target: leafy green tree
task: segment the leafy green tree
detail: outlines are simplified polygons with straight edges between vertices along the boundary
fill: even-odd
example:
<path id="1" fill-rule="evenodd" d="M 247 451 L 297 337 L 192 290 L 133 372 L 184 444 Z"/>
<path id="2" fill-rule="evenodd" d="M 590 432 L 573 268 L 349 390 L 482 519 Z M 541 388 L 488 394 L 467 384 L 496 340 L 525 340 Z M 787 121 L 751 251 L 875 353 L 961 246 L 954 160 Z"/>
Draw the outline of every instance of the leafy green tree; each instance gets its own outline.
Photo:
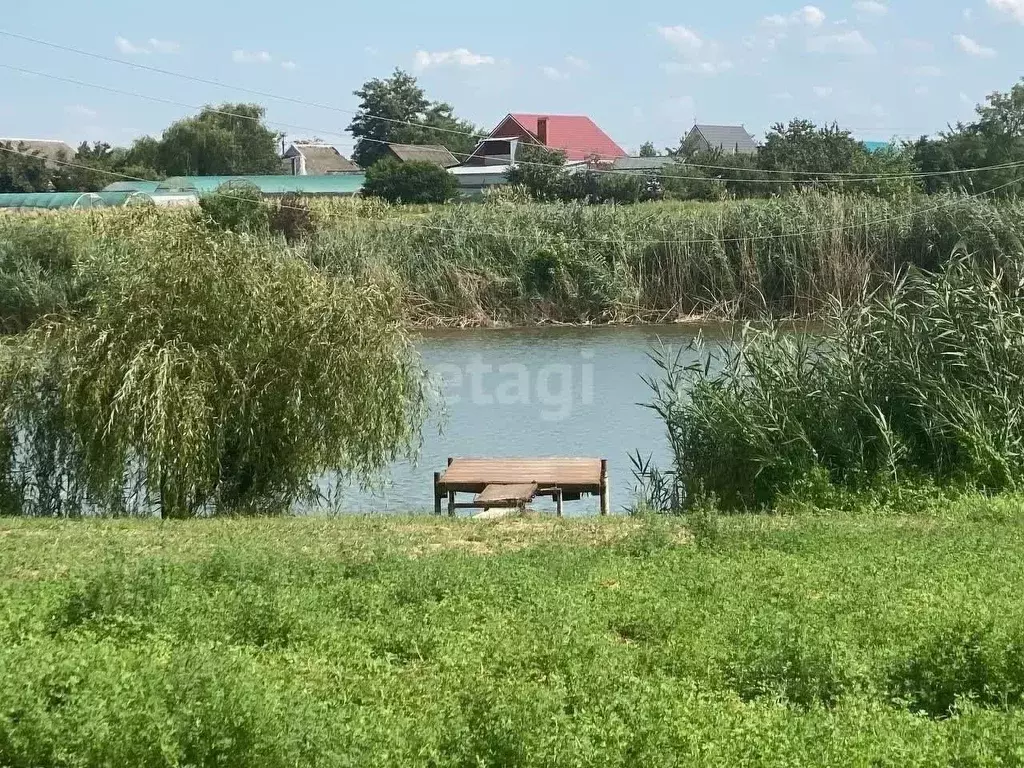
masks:
<path id="1" fill-rule="evenodd" d="M 639 152 L 639 156 L 645 158 L 656 157 L 660 155 L 652 142 L 648 141 L 641 146 Z"/>
<path id="2" fill-rule="evenodd" d="M 47 167 L 45 161 L 23 143 L 15 144 L 3 142 L 0 146 L 0 193 L 27 193 L 49 191 L 52 187 L 52 173 Z"/>
<path id="3" fill-rule="evenodd" d="M 935 139 L 922 138 L 908 147 L 918 170 L 925 173 L 942 172 L 941 176 L 926 177 L 922 183 L 927 191 L 936 192 L 948 189 L 963 189 L 975 192 L 994 190 L 999 194 L 1012 195 L 1020 192 L 1014 181 L 1020 177 L 1019 167 L 1013 166 L 982 172 L 948 173 L 952 171 L 1024 163 L 1024 79 L 1013 86 L 1008 93 L 995 92 L 986 97 L 986 104 L 977 106 L 977 121 L 968 124 L 958 123 Z"/>
<path id="4" fill-rule="evenodd" d="M 562 151 L 548 149 L 534 144 L 521 144 L 517 152 L 517 163 L 509 168 L 506 174 L 509 184 L 526 188 L 532 198 L 543 201 L 561 199 L 565 173 L 566 154 Z"/>
<path id="5" fill-rule="evenodd" d="M 384 199 L 392 203 L 422 204 L 443 203 L 456 197 L 459 191 L 458 181 L 453 175 L 443 168 L 433 163 L 421 161 L 402 162 L 392 159 L 385 159 L 377 162 L 367 170 L 363 194 Z"/>
<path id="6" fill-rule="evenodd" d="M 105 513 L 159 511 L 167 518 L 201 514 L 286 511 L 297 500 L 317 499 L 316 479 L 324 474 L 367 481 L 391 461 L 415 447 L 423 406 L 422 375 L 400 318 L 400 296 L 395 285 L 331 279 L 272 240 L 219 231 L 194 217 L 169 217 L 144 208 L 117 215 L 72 268 L 74 280 L 88 286 L 87 299 L 52 313 L 0 350 L 0 430 L 25 436 L 17 461 L 54 492 L 39 492 L 25 502 L 26 514 L 81 514 L 87 503 Z"/>
<path id="7" fill-rule="evenodd" d="M 138 140 L 126 157 L 127 163 L 149 167 L 166 176 L 189 175 L 232 175 L 273 174 L 282 172 L 277 145 L 281 135 L 264 125 L 265 109 L 257 104 L 224 104 L 217 108 L 206 107 L 197 115 L 176 122 L 166 129 L 159 141 L 149 138 Z"/>
<path id="8" fill-rule="evenodd" d="M 360 108 L 348 128 L 357 141 L 352 160 L 366 169 L 387 155 L 386 143 L 413 144 L 441 144 L 458 157 L 469 155 L 475 147 L 477 130 L 472 123 L 457 118 L 451 105 L 441 102 L 430 102 L 414 77 L 397 68 L 391 78 L 370 80 L 354 93 L 360 98 Z"/>

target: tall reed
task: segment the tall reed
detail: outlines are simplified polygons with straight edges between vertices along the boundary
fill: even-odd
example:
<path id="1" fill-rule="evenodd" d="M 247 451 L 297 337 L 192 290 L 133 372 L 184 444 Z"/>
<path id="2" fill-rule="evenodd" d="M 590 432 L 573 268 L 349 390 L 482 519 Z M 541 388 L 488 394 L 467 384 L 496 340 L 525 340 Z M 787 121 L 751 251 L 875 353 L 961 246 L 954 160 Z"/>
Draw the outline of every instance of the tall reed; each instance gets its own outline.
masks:
<path id="1" fill-rule="evenodd" d="M 663 374 L 649 381 L 654 393 L 653 406 L 665 423 L 673 456 L 674 495 L 686 504 L 712 494 L 728 509 L 770 507 L 780 495 L 829 485 L 858 490 L 880 483 L 928 482 L 993 491 L 1018 490 L 1024 479 L 1024 284 L 1019 257 L 999 262 L 959 254 L 936 275 L 912 268 L 889 290 L 869 293 L 849 309 L 834 301 L 819 334 L 792 333 L 775 323 L 766 328 L 747 326 L 730 347 L 702 347 L 698 361 L 684 365 L 681 355 L 655 355 Z"/>

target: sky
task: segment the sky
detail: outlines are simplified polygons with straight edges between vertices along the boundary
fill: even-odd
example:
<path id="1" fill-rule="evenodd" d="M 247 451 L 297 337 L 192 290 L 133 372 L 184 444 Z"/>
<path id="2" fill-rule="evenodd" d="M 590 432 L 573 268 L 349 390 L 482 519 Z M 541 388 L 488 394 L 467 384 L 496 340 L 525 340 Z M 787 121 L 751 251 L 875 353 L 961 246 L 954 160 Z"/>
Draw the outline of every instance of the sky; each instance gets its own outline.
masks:
<path id="1" fill-rule="evenodd" d="M 459 114 L 489 132 L 508 111 L 589 115 L 626 150 L 635 152 L 644 141 L 675 147 L 694 122 L 742 124 L 758 138 L 774 123 L 795 117 L 837 122 L 865 141 L 932 134 L 973 115 L 974 106 L 993 90 L 1007 90 L 1022 76 L 1018 48 L 1024 40 L 1024 0 L 820 0 L 811 6 L 782 0 L 697 2 L 639 0 L 629 3 L 521 0 L 514 4 L 482 4 L 475 0 L 352 2 L 305 1 L 300 6 L 251 0 L 244 7 L 219 0 L 141 3 L 136 0 L 100 0 L 86 12 L 80 1 L 51 0 L 42 14 L 31 3 L 12 4 L 0 17 L 0 30 L 130 62 L 132 67 L 0 34 L 0 137 L 105 141 L 124 146 L 140 135 L 158 135 L 167 125 L 209 103 L 256 101 L 266 106 L 270 125 L 294 138 L 318 137 L 349 151 L 353 140 L 344 132 L 359 101 L 352 92 L 368 79 L 388 76 L 397 66 L 417 76 L 430 99 L 449 101 Z M 219 82 L 210 85 L 145 70 L 143 65 Z M 100 90 L 95 85 L 172 101 L 165 103 Z M 81 81 L 74 84 L 11 68 Z M 260 91 L 281 98 L 257 97 L 242 89 Z"/>

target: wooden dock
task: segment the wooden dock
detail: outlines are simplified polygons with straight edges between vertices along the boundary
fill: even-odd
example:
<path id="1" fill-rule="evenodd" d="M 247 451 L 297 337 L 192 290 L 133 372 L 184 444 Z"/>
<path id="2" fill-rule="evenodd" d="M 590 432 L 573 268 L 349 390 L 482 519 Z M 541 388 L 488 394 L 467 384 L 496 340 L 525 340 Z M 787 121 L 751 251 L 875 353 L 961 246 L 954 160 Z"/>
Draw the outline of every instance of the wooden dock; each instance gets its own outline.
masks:
<path id="1" fill-rule="evenodd" d="M 448 460 L 448 470 L 434 474 L 435 514 L 442 515 L 442 502 L 447 499 L 449 515 L 454 515 L 458 509 L 475 509 L 488 511 L 494 509 L 523 509 L 535 498 L 550 497 L 555 501 L 558 515 L 562 517 L 564 501 L 577 501 L 585 495 L 599 496 L 601 515 L 610 514 L 610 501 L 607 460 L 598 459 L 570 458 L 560 459 L 480 459 L 460 458 Z M 474 494 L 473 502 L 458 502 L 457 494 Z"/>

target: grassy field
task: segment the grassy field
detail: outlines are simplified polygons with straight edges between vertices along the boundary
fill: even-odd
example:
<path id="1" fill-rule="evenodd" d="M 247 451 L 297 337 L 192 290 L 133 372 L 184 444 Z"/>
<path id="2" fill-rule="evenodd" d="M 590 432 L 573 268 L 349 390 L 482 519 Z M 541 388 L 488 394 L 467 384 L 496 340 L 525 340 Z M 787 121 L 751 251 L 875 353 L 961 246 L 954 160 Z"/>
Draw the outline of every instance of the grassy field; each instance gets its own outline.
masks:
<path id="1" fill-rule="evenodd" d="M 181 523 L 0 521 L 0 765 L 350 766 L 1019 765 L 1024 761 L 1024 601 L 1024 500 L 905 501 L 898 509 L 822 514 L 804 510 L 767 517 L 585 521 L 515 520 L 484 524 L 427 519 L 219 520 Z"/>

